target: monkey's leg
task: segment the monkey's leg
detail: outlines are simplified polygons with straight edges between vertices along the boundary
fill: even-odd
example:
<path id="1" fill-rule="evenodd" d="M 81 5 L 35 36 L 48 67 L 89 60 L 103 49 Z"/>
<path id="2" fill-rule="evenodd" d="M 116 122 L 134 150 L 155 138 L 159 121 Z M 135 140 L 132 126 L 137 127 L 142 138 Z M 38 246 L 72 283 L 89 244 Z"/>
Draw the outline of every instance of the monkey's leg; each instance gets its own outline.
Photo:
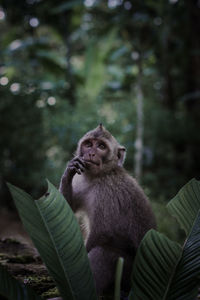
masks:
<path id="1" fill-rule="evenodd" d="M 133 262 L 133 257 L 126 253 L 122 250 L 113 248 L 108 246 L 98 246 L 91 249 L 88 254 L 93 275 L 95 280 L 97 293 L 100 295 L 110 291 L 114 291 L 114 285 L 115 277 L 117 262 L 119 257 L 124 257 L 124 264 L 121 288 L 124 292 L 128 292 L 130 288 L 130 280 Z"/>
<path id="2" fill-rule="evenodd" d="M 100 295 L 104 294 L 106 292 L 111 291 L 114 286 L 114 282 L 116 263 L 117 258 L 116 257 L 112 252 L 110 252 L 105 248 L 99 246 L 90 250 L 88 254 L 89 259 L 96 286 L 97 294 Z"/>

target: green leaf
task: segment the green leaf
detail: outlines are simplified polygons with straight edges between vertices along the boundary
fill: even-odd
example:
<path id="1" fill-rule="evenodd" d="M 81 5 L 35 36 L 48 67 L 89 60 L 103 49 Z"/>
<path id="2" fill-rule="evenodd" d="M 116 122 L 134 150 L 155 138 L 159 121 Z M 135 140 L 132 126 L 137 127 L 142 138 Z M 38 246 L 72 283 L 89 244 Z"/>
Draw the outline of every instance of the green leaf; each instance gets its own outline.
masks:
<path id="1" fill-rule="evenodd" d="M 114 299 L 116 300 L 120 300 L 120 296 L 121 284 L 122 274 L 123 270 L 124 260 L 121 256 L 120 258 L 119 256 L 116 269 L 115 284 L 115 288 Z"/>
<path id="2" fill-rule="evenodd" d="M 169 240 L 168 238 L 154 230 L 150 230 L 145 236 L 137 252 L 133 269 L 132 280 L 132 286 L 133 290 L 129 297 L 130 300 L 134 299 L 149 300 L 160 300 L 165 299 L 164 296 L 165 293 L 168 288 L 168 285 L 174 269 L 180 256 L 182 251 L 180 245 L 176 243 Z"/>
<path id="3" fill-rule="evenodd" d="M 198 293 L 198 289 L 200 272 L 200 183 L 195 180 L 192 180 L 180 190 L 176 197 L 172 199 L 168 206 L 169 211 L 177 218 L 188 235 L 183 247 L 176 243 L 171 241 L 164 236 L 153 230 L 149 231 L 145 236 L 138 250 L 134 265 L 132 277 L 132 286 L 133 288 L 129 296 L 130 300 L 134 299 L 151 300 L 175 300 L 179 299 L 181 300 L 196 299 Z"/>
<path id="4" fill-rule="evenodd" d="M 111 30 L 103 39 L 99 40 L 94 39 L 90 41 L 86 50 L 84 69 L 83 73 L 83 77 L 85 80 L 85 91 L 88 98 L 92 101 L 98 96 L 101 90 L 108 80 L 107 67 L 106 58 L 111 50 L 118 30 Z"/>
<path id="5" fill-rule="evenodd" d="M 58 69 L 65 70 L 67 68 L 66 59 L 64 57 L 60 56 L 57 55 L 59 54 L 55 51 L 42 50 L 38 50 L 34 52 L 36 53 L 35 54 L 38 58 L 46 60 L 49 66 L 50 65 L 55 68 L 60 68 Z"/>
<path id="6" fill-rule="evenodd" d="M 59 14 L 64 12 L 64 11 L 72 9 L 78 6 L 82 6 L 83 5 L 83 1 L 81 0 L 75 0 L 71 1 L 66 1 L 60 5 L 52 9 L 51 8 L 51 13 L 54 14 Z"/>
<path id="7" fill-rule="evenodd" d="M 187 183 L 169 203 L 167 207 L 170 213 L 177 218 L 181 226 L 185 231 L 188 236 L 185 242 L 184 247 L 184 255 L 180 260 L 176 270 L 176 276 L 173 281 L 171 288 L 169 292 L 169 296 L 173 293 L 177 298 L 175 299 L 179 299 L 183 292 L 185 299 L 190 299 L 186 297 L 195 297 L 197 294 L 197 287 L 199 282 L 200 270 L 200 182 L 194 179 L 193 179 Z"/>
<path id="8" fill-rule="evenodd" d="M 18 281 L 8 273 L 6 269 L 1 265 L 0 266 L 0 296 L 3 296 L 10 299 L 11 300 L 38 300 L 42 298 L 37 295 L 36 295 L 34 291 L 29 287 L 24 285 Z"/>
<path id="9" fill-rule="evenodd" d="M 39 252 L 42 259 L 46 265 L 51 275 L 54 279 L 57 285 L 61 295 L 64 300 L 92 300 L 96 299 L 96 295 L 88 258 L 86 250 L 83 241 L 79 226 L 70 207 L 64 198 L 52 184 L 48 182 L 48 190 L 47 194 L 38 200 L 34 201 L 28 194 L 16 187 L 9 184 L 9 187 L 14 199 L 17 208 L 25 228 L 29 234 Z"/>
<path id="10" fill-rule="evenodd" d="M 185 242 L 182 255 L 176 268 L 170 288 L 166 299 L 182 299 L 186 300 L 191 299 L 196 299 L 198 292 L 199 281 L 200 271 L 200 212 L 198 215 L 193 226 L 190 234 Z"/>
<path id="11" fill-rule="evenodd" d="M 200 209 L 200 182 L 194 179 L 192 179 L 192 180 L 188 182 L 168 204 L 167 207 L 171 215 L 175 216 L 179 222 L 181 226 L 185 231 L 187 235 L 189 234 L 197 216 L 197 213 Z"/>

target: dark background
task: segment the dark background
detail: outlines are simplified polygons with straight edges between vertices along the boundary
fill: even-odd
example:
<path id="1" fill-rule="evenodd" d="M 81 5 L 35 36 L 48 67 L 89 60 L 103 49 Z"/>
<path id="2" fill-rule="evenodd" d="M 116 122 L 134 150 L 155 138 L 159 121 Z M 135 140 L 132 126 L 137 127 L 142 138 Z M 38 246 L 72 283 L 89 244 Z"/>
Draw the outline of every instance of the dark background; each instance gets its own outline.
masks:
<path id="1" fill-rule="evenodd" d="M 5 184 L 6 180 L 24 189 L 35 197 L 40 197 L 46 188 L 45 177 L 57 186 L 67 161 L 71 158 L 79 138 L 87 131 L 102 122 L 127 149 L 127 157 L 125 165 L 129 172 L 137 177 L 151 200 L 158 220 L 159 229 L 172 238 L 182 238 L 176 224 L 168 215 L 165 207 L 167 203 L 187 181 L 194 177 L 199 178 L 200 165 L 200 1 L 193 0 L 133 1 L 113 0 L 105 1 L 89 0 L 59 1 L 29 0 L 25 1 L 0 0 L 0 159 L 0 210 L 12 210 L 14 206 Z"/>

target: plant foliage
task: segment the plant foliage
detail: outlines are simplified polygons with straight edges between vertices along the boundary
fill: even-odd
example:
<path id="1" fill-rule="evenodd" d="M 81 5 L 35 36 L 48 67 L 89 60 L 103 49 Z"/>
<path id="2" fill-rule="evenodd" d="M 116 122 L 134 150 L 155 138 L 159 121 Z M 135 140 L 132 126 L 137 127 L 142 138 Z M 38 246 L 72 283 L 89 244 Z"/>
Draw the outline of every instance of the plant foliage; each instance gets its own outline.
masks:
<path id="1" fill-rule="evenodd" d="M 9 188 L 13 197 L 20 216 L 26 230 L 29 234 L 39 252 L 42 259 L 46 265 L 51 275 L 54 279 L 57 285 L 63 300 L 83 300 L 96 299 L 95 290 L 86 250 L 83 241 L 79 226 L 71 209 L 64 198 L 53 185 L 48 182 L 48 192 L 38 200 L 33 200 L 32 197 L 20 189 L 9 184 Z"/>
<path id="2" fill-rule="evenodd" d="M 40 300 L 41 298 L 37 295 L 35 293 L 30 287 L 26 286 L 18 281 L 9 274 L 1 264 L 0 267 L 0 295 L 7 297 L 11 300 Z"/>
<path id="3" fill-rule="evenodd" d="M 200 268 L 200 183 L 194 179 L 183 187 L 168 205 L 170 213 L 175 216 L 187 234 L 187 237 L 183 246 L 171 240 L 155 230 L 150 230 L 145 236 L 137 252 L 133 268 L 132 277 L 132 288 L 128 300 L 192 300 L 197 298 L 198 291 Z M 41 198 L 35 201 L 27 194 L 21 190 L 9 184 L 9 187 L 21 218 L 27 231 L 30 235 L 49 271 L 56 283 L 63 299 L 76 300 L 92 300 L 97 299 L 92 276 L 85 247 L 82 238 L 78 224 L 71 209 L 63 197 L 56 189 L 53 185 L 48 182 L 48 192 Z M 120 287 L 123 265 L 123 259 L 119 258 L 116 271 L 115 292 L 115 300 L 120 299 Z M 0 274 L 3 280 L 0 286 L 0 290 L 4 295 L 9 295 L 9 290 L 12 290 L 7 283 L 12 286 L 12 281 L 6 273 L 0 268 Z M 16 282 L 13 282 L 13 292 L 15 294 L 18 289 L 23 292 L 23 288 L 16 286 Z M 8 287 L 8 294 L 6 292 Z"/>
<path id="4" fill-rule="evenodd" d="M 178 299 L 185 300 L 197 298 L 200 270 L 200 186 L 200 182 L 193 179 L 180 190 L 176 197 L 172 199 L 168 206 L 170 213 L 176 217 L 184 229 L 187 235 L 187 239 L 182 247 L 177 243 L 170 240 L 163 235 L 153 230 L 149 231 L 145 236 L 138 250 L 134 265 L 132 277 L 132 290 L 129 297 L 130 300 L 148 300 L 174 300 Z"/>

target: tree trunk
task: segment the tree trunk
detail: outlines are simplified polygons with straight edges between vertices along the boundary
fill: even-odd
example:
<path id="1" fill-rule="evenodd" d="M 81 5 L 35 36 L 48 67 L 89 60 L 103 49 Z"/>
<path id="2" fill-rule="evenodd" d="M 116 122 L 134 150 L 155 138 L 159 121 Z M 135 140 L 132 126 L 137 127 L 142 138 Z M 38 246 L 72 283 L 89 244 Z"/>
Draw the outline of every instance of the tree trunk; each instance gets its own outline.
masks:
<path id="1" fill-rule="evenodd" d="M 143 114 L 143 101 L 144 95 L 143 97 L 142 82 L 142 71 L 141 60 L 138 61 L 138 66 L 139 70 L 138 79 L 136 87 L 136 117 L 137 115 L 136 124 L 137 128 L 136 129 L 135 151 L 134 161 L 135 169 L 135 175 L 138 181 L 142 180 L 141 179 L 142 172 L 143 152 L 143 133 L 144 129 Z"/>
<path id="2" fill-rule="evenodd" d="M 75 93 L 76 91 L 75 87 L 75 83 L 72 65 L 71 62 L 72 50 L 72 46 L 70 34 L 70 28 L 69 30 L 71 19 L 71 11 L 66 12 L 68 13 L 65 12 L 61 15 L 60 28 L 66 48 L 66 59 L 67 65 L 66 76 L 66 80 L 69 84 L 65 91 L 65 95 L 70 104 L 74 107 L 76 104 L 76 97 Z"/>
<path id="3" fill-rule="evenodd" d="M 200 97 L 200 54 L 199 56 L 200 48 L 200 42 L 199 38 L 200 32 L 200 14 L 199 1 L 195 0 L 186 1 L 186 6 L 188 14 L 188 28 L 187 43 L 188 49 L 187 58 L 188 58 L 187 62 L 186 81 L 187 79 L 186 88 L 186 106 L 189 112 L 193 112 L 199 120 Z"/>

